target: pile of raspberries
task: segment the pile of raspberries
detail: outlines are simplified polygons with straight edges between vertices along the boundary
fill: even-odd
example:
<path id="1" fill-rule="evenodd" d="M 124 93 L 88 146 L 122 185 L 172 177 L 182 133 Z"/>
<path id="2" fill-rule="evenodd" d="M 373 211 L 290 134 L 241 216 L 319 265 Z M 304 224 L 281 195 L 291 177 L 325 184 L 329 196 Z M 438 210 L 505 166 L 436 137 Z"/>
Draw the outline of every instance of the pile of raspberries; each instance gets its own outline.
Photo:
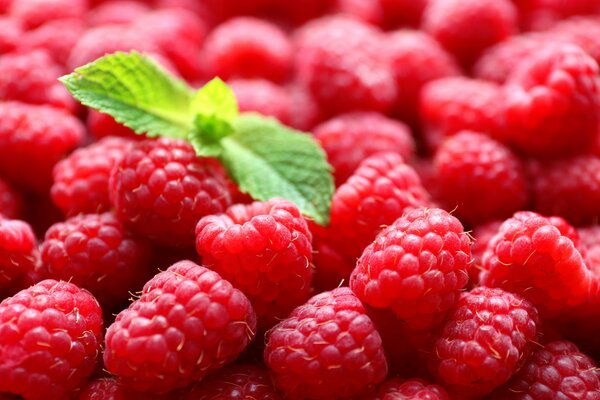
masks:
<path id="1" fill-rule="evenodd" d="M 0 399 L 160 400 L 259 399 L 457 400 L 600 400 L 600 213 L 600 1 L 585 0 L 0 0 Z M 103 55 L 133 49 L 147 54 L 167 70 L 197 87 L 217 75 L 232 87 L 242 111 L 255 111 L 315 135 L 333 167 L 336 189 L 331 206 L 331 223 L 324 228 L 305 218 L 294 203 L 279 198 L 259 203 L 240 191 L 217 160 L 198 157 L 189 143 L 173 139 L 147 139 L 105 115 L 78 105 L 56 78 Z"/>

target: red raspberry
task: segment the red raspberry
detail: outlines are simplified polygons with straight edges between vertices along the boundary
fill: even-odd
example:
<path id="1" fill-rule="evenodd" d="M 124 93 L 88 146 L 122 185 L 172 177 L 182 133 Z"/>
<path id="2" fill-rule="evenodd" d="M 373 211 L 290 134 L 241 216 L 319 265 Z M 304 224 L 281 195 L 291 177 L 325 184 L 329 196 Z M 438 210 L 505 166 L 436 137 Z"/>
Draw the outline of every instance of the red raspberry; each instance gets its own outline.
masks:
<path id="1" fill-rule="evenodd" d="M 228 84 L 233 91 L 236 97 L 240 111 L 245 112 L 257 112 L 266 116 L 274 117 L 284 124 L 286 124 L 290 121 L 292 112 L 291 101 L 289 95 L 284 88 L 266 80 L 258 79 L 239 79 L 228 82 Z"/>
<path id="2" fill-rule="evenodd" d="M 450 52 L 455 55 L 462 65 L 467 67 L 473 64 L 484 49 L 504 40 L 517 32 L 517 11 L 513 3 L 509 0 L 496 0 L 491 2 L 475 0 L 437 0 L 429 2 L 423 14 L 422 28 L 437 40 Z"/>
<path id="3" fill-rule="evenodd" d="M 7 219 L 0 214 L 0 291 L 14 289 L 16 281 L 34 270 L 39 257 L 35 235 L 30 225 L 24 221 Z"/>
<path id="4" fill-rule="evenodd" d="M 328 292 L 324 292 L 313 297 L 304 305 L 297 307 L 288 318 L 269 331 L 264 356 L 267 365 L 271 370 L 276 384 L 289 399 L 315 399 L 352 398 L 365 392 L 386 378 L 387 366 L 380 336 L 361 303 L 347 286 Z"/>
<path id="5" fill-rule="evenodd" d="M 424 11 L 427 5 L 432 0 L 378 0 L 383 12 L 385 20 L 384 26 L 393 28 L 405 25 L 418 26 Z"/>
<path id="6" fill-rule="evenodd" d="M 428 196 L 416 173 L 397 153 L 380 153 L 364 160 L 352 176 L 335 191 L 331 207 L 331 223 L 327 230 L 315 232 L 318 253 L 315 257 L 317 286 L 322 289 L 330 289 L 339 285 L 340 281 L 348 277 L 365 247 L 371 243 L 382 228 L 392 223 L 401 216 L 407 207 L 428 205 L 429 201 Z M 330 264 L 328 257 L 324 257 L 320 254 L 322 245 L 330 246 L 337 261 Z"/>
<path id="7" fill-rule="evenodd" d="M 377 1 L 349 0 L 338 0 L 337 11 L 373 25 L 383 27 L 386 22 L 384 13 L 381 4 Z"/>
<path id="8" fill-rule="evenodd" d="M 462 290 L 468 282 L 468 270 L 472 261 L 469 238 L 459 220 L 441 209 L 411 208 L 390 226 L 379 233 L 374 242 L 365 249 L 350 277 L 350 287 L 360 300 L 375 308 L 389 308 L 412 329 L 419 330 L 432 328 L 439 324 L 456 302 Z"/>
<path id="9" fill-rule="evenodd" d="M 581 152 L 595 144 L 598 121 L 598 109 L 600 105 L 600 79 L 598 66 L 592 58 L 575 46 L 564 45 L 544 48 L 531 54 L 523 63 L 519 64 L 509 79 L 504 91 L 503 110 L 506 126 L 506 134 L 508 142 L 521 152 L 528 155 L 539 157 L 567 156 Z"/>
<path id="10" fill-rule="evenodd" d="M 133 389 L 145 392 L 162 393 L 186 386 L 235 359 L 253 338 L 256 327 L 256 316 L 248 299 L 238 290 L 216 273 L 189 261 L 180 261 L 147 282 L 140 297 L 118 315 L 115 321 L 107 330 L 104 362 L 107 369 L 118 376 L 125 385 Z"/>
<path id="11" fill-rule="evenodd" d="M 282 18 L 292 24 L 301 24 L 305 22 L 328 14 L 334 11 L 337 4 L 337 0 L 298 0 L 294 1 L 282 0 L 273 0 L 272 2 L 274 7 L 280 12 Z"/>
<path id="12" fill-rule="evenodd" d="M 328 115 L 357 110 L 387 112 L 396 100 L 397 94 L 393 74 L 382 44 L 382 34 L 373 27 L 347 17 L 334 16 L 320 19 L 309 23 L 300 30 L 296 38 L 297 46 L 295 65 L 298 81 L 307 89 Z"/>
<path id="13" fill-rule="evenodd" d="M 190 391 L 183 396 L 182 400 L 233 400 L 242 399 L 281 400 L 282 397 L 274 388 L 267 370 L 260 366 L 253 364 L 236 364 L 221 369 L 203 381 L 194 385 Z"/>
<path id="14" fill-rule="evenodd" d="M 21 21 L 26 29 L 34 29 L 50 21 L 72 19 L 83 20 L 88 8 L 87 0 L 13 0 L 8 11 L 9 15 Z"/>
<path id="15" fill-rule="evenodd" d="M 460 70 L 452 56 L 448 53 L 429 35 L 420 31 L 402 30 L 388 35 L 386 41 L 392 64 L 392 68 L 399 94 L 395 108 L 395 114 L 401 119 L 408 122 L 412 125 L 417 125 L 419 116 L 418 109 L 418 100 L 422 88 L 426 83 L 440 78 L 459 75 Z M 427 64 L 427 68 L 422 67 Z"/>
<path id="16" fill-rule="evenodd" d="M 544 0 L 520 0 L 515 2 L 519 10 L 522 27 L 526 30 L 544 30 L 550 28 L 557 22 L 567 17 L 576 15 L 595 14 L 600 13 L 600 4 L 595 0 L 570 0 L 566 1 Z"/>
<path id="17" fill-rule="evenodd" d="M 533 164 L 530 172 L 533 177 L 533 191 L 534 209 L 542 214 L 551 215 L 559 215 L 574 224 L 594 223 L 600 216 L 600 158 L 593 155 L 582 155 L 572 158 L 545 163 Z"/>
<path id="18" fill-rule="evenodd" d="M 481 80 L 475 80 L 462 77 L 449 77 L 433 81 L 425 85 L 421 92 L 419 106 L 424 137 L 426 143 L 430 149 L 436 149 L 444 137 L 451 136 L 462 130 L 471 130 L 488 134 L 495 137 L 498 135 L 499 113 L 498 99 L 501 91 L 499 86 L 493 83 Z"/>
<path id="19" fill-rule="evenodd" d="M 15 218 L 19 217 L 22 211 L 23 207 L 23 200 L 20 194 L 6 182 L 0 178 L 0 215 L 9 218 Z"/>
<path id="20" fill-rule="evenodd" d="M 447 390 L 459 395 L 464 395 L 469 398 L 485 395 L 506 382 L 523 364 L 532 350 L 537 336 L 538 316 L 536 309 L 527 301 L 520 296 L 497 289 L 479 287 L 462 295 L 454 310 L 447 320 L 438 338 L 430 355 L 430 370 Z"/>
<path id="21" fill-rule="evenodd" d="M 102 214 L 83 214 L 53 225 L 46 232 L 45 239 L 40 249 L 43 266 L 48 277 L 70 281 L 92 292 L 101 304 L 109 309 L 127 300 L 129 292 L 141 287 L 146 280 L 151 275 L 149 266 L 150 262 L 150 248 L 145 242 L 132 236 L 112 212 Z"/>
<path id="22" fill-rule="evenodd" d="M 271 200 L 267 202 L 255 202 L 249 205 L 235 205 L 229 208 L 225 214 L 204 217 L 198 223 L 196 230 L 196 247 L 205 265 L 229 281 L 249 298 L 257 314 L 259 327 L 268 328 L 274 325 L 277 319 L 285 318 L 293 308 L 303 303 L 309 298 L 312 275 L 312 236 L 297 206 L 285 200 Z"/>
<path id="23" fill-rule="evenodd" d="M 497 220 L 496 221 L 492 221 L 474 228 L 472 232 L 472 243 L 471 250 L 473 257 L 473 265 L 469 270 L 470 282 L 470 286 L 474 287 L 479 286 L 479 276 L 483 268 L 483 258 L 489 243 L 498 232 L 503 221 Z"/>
<path id="24" fill-rule="evenodd" d="M 288 90 L 290 101 L 290 114 L 289 125 L 293 128 L 307 132 L 311 131 L 322 119 L 321 110 L 316 102 L 305 88 L 296 84 L 291 86 Z"/>
<path id="25" fill-rule="evenodd" d="M 535 351 L 520 371 L 504 386 L 496 391 L 493 397 L 499 400 L 522 400 L 546 398 L 550 399 L 581 400 L 596 400 L 600 398 L 600 379 L 594 361 L 580 351 L 573 343 L 566 341 L 554 341 Z"/>
<path id="26" fill-rule="evenodd" d="M 28 52 L 38 49 L 45 50 L 61 67 L 66 65 L 71 51 L 85 31 L 85 25 L 79 20 L 59 20 L 49 22 L 32 31 L 28 31 L 20 40 L 18 46 L 19 52 Z"/>
<path id="27" fill-rule="evenodd" d="M 130 139 L 141 140 L 145 138 L 145 136 L 136 134 L 134 131 L 120 123 L 116 122 L 113 117 L 107 114 L 101 113 L 93 109 L 88 109 L 87 123 L 87 127 L 89 131 L 97 140 L 107 136 L 116 136 Z"/>
<path id="28" fill-rule="evenodd" d="M 443 141 L 436 154 L 434 160 L 438 188 L 436 192 L 449 210 L 455 209 L 457 217 L 468 224 L 475 225 L 495 219 L 506 218 L 528 205 L 528 189 L 524 168 L 518 157 L 508 148 L 488 136 L 470 131 L 463 131 Z"/>
<path id="29" fill-rule="evenodd" d="M 210 33 L 205 42 L 202 59 L 205 66 L 207 77 L 218 76 L 226 80 L 233 78 L 263 78 L 278 82 L 284 81 L 289 75 L 292 57 L 292 46 L 290 40 L 284 32 L 274 24 L 256 18 L 246 17 L 239 17 L 230 20 L 220 25 Z"/>
<path id="30" fill-rule="evenodd" d="M 514 216 L 503 223 L 498 233 L 490 242 L 484 256 L 484 271 L 481 276 L 481 283 L 486 286 L 497 287 L 522 295 L 532 302 L 540 311 L 547 315 L 556 315 L 573 306 L 583 303 L 589 294 L 591 277 L 590 272 L 585 265 L 581 255 L 570 238 L 554 225 L 551 220 L 533 212 L 517 212 Z"/>
<path id="31" fill-rule="evenodd" d="M 79 395 L 78 400 L 135 400 L 139 399 L 150 400 L 178 400 L 178 392 L 171 394 L 162 395 L 136 392 L 123 386 L 116 378 L 99 378 L 87 383 L 87 384 L 82 387 Z"/>
<path id="32" fill-rule="evenodd" d="M 0 14 L 0 55 L 11 52 L 17 47 L 19 43 L 22 38 L 23 33 L 23 29 L 20 23 L 11 18 L 7 17 L 2 17 Z"/>
<path id="33" fill-rule="evenodd" d="M 18 394 L 28 399 L 64 399 L 92 373 L 101 344 L 102 318 L 101 310 L 96 300 L 87 292 L 70 283 L 47 279 L 0 302 L 0 392 L 5 392 Z"/>
<path id="34" fill-rule="evenodd" d="M 93 9 L 87 14 L 87 20 L 90 26 L 97 26 L 117 24 L 121 24 L 126 25 L 131 23 L 138 18 L 150 11 L 150 7 L 146 4 L 135 0 L 108 0 L 103 2 Z"/>
<path id="35" fill-rule="evenodd" d="M 379 389 L 376 393 L 365 397 L 363 400 L 450 400 L 444 389 L 438 385 L 430 384 L 424 380 L 418 379 L 403 380 L 398 378 L 391 378 L 386 381 Z"/>
<path id="36" fill-rule="evenodd" d="M 164 245 L 179 247 L 194 246 L 194 229 L 198 220 L 205 215 L 221 213 L 231 204 L 231 198 L 225 177 L 216 168 L 212 159 L 198 157 L 191 145 L 183 141 L 171 139 L 137 141 L 125 156 L 113 169 L 109 184 L 109 195 L 119 217 L 136 232 Z"/>
<path id="37" fill-rule="evenodd" d="M 69 217 L 81 213 L 103 212 L 108 211 L 111 207 L 109 199 L 109 179 L 112 168 L 121 160 L 130 149 L 132 142 L 128 140 L 115 137 L 108 137 L 85 147 L 77 150 L 65 159 L 56 164 L 53 170 L 54 183 L 51 189 L 51 196 L 54 203 Z"/>
<path id="38" fill-rule="evenodd" d="M 157 47 L 158 51 L 172 63 L 183 77 L 189 80 L 197 80 L 201 78 L 201 60 L 199 56 L 202 44 L 206 35 L 207 28 L 202 20 L 190 11 L 175 8 L 159 10 L 145 14 L 134 21 L 130 28 L 136 35 L 144 37 Z"/>
<path id="39" fill-rule="evenodd" d="M 5 13 L 8 11 L 13 0 L 0 0 L 0 13 L 4 14 Z"/>
<path id="40" fill-rule="evenodd" d="M 554 41 L 568 41 L 573 44 L 578 46 L 594 59 L 600 64 L 600 43 L 597 39 L 600 35 L 600 18 L 595 17 L 576 17 L 565 20 L 553 26 L 546 34 Z"/>
<path id="41" fill-rule="evenodd" d="M 80 121 L 66 112 L 49 106 L 42 106 L 28 105 L 16 102 L 0 102 L 0 174 L 21 187 L 45 194 L 50 188 L 52 181 L 51 171 L 54 165 L 82 142 L 85 134 L 84 128 Z"/>
<path id="42" fill-rule="evenodd" d="M 336 185 L 341 185 L 349 178 L 364 159 L 380 152 L 395 151 L 405 159 L 411 159 L 415 152 L 415 145 L 409 128 L 402 123 L 388 118 L 380 114 L 371 112 L 356 112 L 338 116 L 315 127 L 314 134 L 327 154 L 328 161 L 333 166 Z"/>
<path id="43" fill-rule="evenodd" d="M 580 251 L 585 261 L 587 266 L 593 273 L 595 279 L 600 278 L 600 225 L 595 224 L 577 229 L 577 233 L 580 240 L 576 246 Z"/>
<path id="44" fill-rule="evenodd" d="M 63 85 L 57 80 L 64 72 L 61 67 L 57 65 L 45 50 L 36 50 L 31 52 L 22 54 L 8 54 L 0 57 L 0 100 L 13 100 L 33 104 L 47 104 L 73 112 L 77 109 L 76 103 Z"/>

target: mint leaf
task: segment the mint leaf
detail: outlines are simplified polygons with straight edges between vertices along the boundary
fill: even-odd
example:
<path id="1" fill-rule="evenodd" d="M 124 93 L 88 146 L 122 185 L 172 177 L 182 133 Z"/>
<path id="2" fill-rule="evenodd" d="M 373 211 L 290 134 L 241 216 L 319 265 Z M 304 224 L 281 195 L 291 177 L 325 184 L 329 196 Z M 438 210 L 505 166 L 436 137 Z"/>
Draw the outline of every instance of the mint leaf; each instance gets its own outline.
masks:
<path id="1" fill-rule="evenodd" d="M 175 138 L 186 138 L 193 124 L 192 101 L 193 93 L 186 83 L 173 77 L 149 58 L 136 52 L 126 53 L 118 52 L 100 58 L 94 62 L 78 68 L 71 74 L 61 77 L 60 80 L 78 101 L 87 106 L 112 116 L 119 122 L 141 134 Z"/>
<path id="2" fill-rule="evenodd" d="M 230 175 L 238 184 L 241 190 L 262 201 L 275 197 L 285 198 L 295 203 L 303 213 L 312 218 L 319 224 L 326 225 L 329 221 L 330 205 L 334 190 L 331 166 L 327 163 L 325 153 L 316 141 L 309 135 L 285 127 L 275 120 L 254 114 L 242 114 L 234 123 L 235 133 L 222 139 L 222 151 L 220 158 Z"/>

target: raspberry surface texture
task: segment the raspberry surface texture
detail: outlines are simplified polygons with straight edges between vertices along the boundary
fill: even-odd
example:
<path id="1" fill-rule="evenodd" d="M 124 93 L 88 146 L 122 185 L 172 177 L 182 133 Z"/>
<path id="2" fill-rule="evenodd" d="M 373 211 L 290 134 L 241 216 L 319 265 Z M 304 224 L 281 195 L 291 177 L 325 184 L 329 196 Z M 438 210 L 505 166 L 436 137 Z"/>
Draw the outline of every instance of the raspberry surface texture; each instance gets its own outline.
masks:
<path id="1" fill-rule="evenodd" d="M 293 111 L 289 94 L 283 87 L 264 79 L 234 79 L 228 83 L 236 97 L 240 111 L 245 112 L 257 112 L 263 115 L 273 117 L 285 124 L 289 123 Z"/>
<path id="2" fill-rule="evenodd" d="M 88 2 L 85 0 L 54 0 L 50 1 L 46 0 L 12 0 L 7 11 L 9 15 L 18 20 L 28 29 L 35 28 L 54 20 L 83 19 L 84 16 L 88 9 Z"/>
<path id="3" fill-rule="evenodd" d="M 215 272 L 189 261 L 180 261 L 157 275 L 146 283 L 140 297 L 118 315 L 115 322 L 107 329 L 104 356 L 104 363 L 108 371 L 118 376 L 125 385 L 135 390 L 154 393 L 165 393 L 188 385 L 202 378 L 211 372 L 234 360 L 253 338 L 256 330 L 256 316 L 248 299 Z"/>
<path id="4" fill-rule="evenodd" d="M 392 378 L 384 382 L 376 393 L 364 397 L 364 400 L 450 400 L 444 389 L 440 386 L 432 384 L 420 379 L 403 380 L 398 378 Z"/>
<path id="5" fill-rule="evenodd" d="M 16 286 L 15 282 L 29 273 L 33 271 L 39 259 L 39 255 L 37 249 L 37 241 L 34 233 L 30 225 L 23 221 L 9 219 L 0 215 L 0 291 L 10 290 Z"/>
<path id="6" fill-rule="evenodd" d="M 385 378 L 387 371 L 387 365 L 380 337 L 372 322 L 366 314 L 363 306 L 349 288 L 344 287 L 328 292 L 324 292 L 313 297 L 305 304 L 295 309 L 288 318 L 281 322 L 269 331 L 264 356 L 267 365 L 273 373 L 275 384 L 289 399 L 318 399 L 351 398 L 369 390 Z"/>

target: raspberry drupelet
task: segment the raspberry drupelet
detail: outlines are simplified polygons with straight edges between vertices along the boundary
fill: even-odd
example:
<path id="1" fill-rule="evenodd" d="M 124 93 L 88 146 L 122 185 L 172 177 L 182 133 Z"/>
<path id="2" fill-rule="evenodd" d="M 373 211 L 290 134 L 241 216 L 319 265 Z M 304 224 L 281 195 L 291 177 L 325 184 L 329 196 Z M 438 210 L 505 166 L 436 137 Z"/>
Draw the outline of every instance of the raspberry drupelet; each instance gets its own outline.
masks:
<path id="1" fill-rule="evenodd" d="M 201 379 L 211 372 L 234 360 L 246 347 L 253 338 L 256 330 L 256 316 L 249 301 L 243 293 L 235 288 L 215 272 L 189 261 L 180 261 L 154 277 L 146 283 L 140 297 L 118 315 L 115 322 L 107 329 L 104 356 L 104 362 L 108 371 L 118 376 L 123 384 L 135 390 L 158 394 L 181 388 Z"/>
<path id="2" fill-rule="evenodd" d="M 33 271 L 39 259 L 39 254 L 37 250 L 37 241 L 34 233 L 30 225 L 23 221 L 9 219 L 0 214 L 0 298 L 5 291 L 10 291 L 18 286 L 17 281 Z M 17 290 L 13 290 L 11 294 Z"/>
<path id="3" fill-rule="evenodd" d="M 384 382 L 376 393 L 365 396 L 360 400 L 449 400 L 448 394 L 441 386 L 429 383 L 421 379 L 414 379 L 404 380 L 397 378 L 391 378 Z"/>

